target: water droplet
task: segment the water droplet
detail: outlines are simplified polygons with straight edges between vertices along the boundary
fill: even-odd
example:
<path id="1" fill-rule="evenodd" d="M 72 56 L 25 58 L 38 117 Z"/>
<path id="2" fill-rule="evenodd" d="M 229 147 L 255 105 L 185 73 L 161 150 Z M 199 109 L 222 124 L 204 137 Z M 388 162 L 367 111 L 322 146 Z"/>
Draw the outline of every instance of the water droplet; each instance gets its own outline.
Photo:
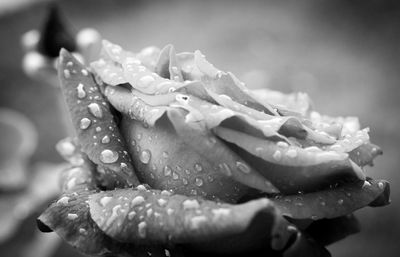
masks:
<path id="1" fill-rule="evenodd" d="M 131 145 L 134 146 L 136 145 L 136 142 L 133 138 L 131 141 Z"/>
<path id="2" fill-rule="evenodd" d="M 102 151 L 100 155 L 100 160 L 104 163 L 108 164 L 109 163 L 113 163 L 117 161 L 119 157 L 118 153 L 110 150 L 108 149 L 106 149 Z"/>
<path id="3" fill-rule="evenodd" d="M 152 164 L 151 168 L 153 172 L 154 170 L 154 172 L 157 171 L 157 167 L 156 164 Z"/>
<path id="4" fill-rule="evenodd" d="M 213 182 L 214 180 L 214 179 L 210 174 L 207 178 L 209 182 Z"/>
<path id="5" fill-rule="evenodd" d="M 157 200 L 158 204 L 162 207 L 166 205 L 167 204 L 167 200 L 160 198 L 162 199 L 159 199 Z"/>
<path id="6" fill-rule="evenodd" d="M 344 199 L 339 199 L 338 202 L 339 205 L 342 205 L 344 201 L 342 200 Z"/>
<path id="7" fill-rule="evenodd" d="M 67 80 L 68 79 L 71 77 L 70 71 L 68 69 L 64 69 L 63 74 L 64 72 L 64 76 Z"/>
<path id="8" fill-rule="evenodd" d="M 140 205 L 145 202 L 145 200 L 142 196 L 138 195 L 140 196 L 136 196 L 131 202 L 131 206 L 134 207 L 138 205 Z"/>
<path id="9" fill-rule="evenodd" d="M 218 165 L 218 166 L 220 170 L 224 175 L 228 176 L 228 177 L 232 175 L 231 169 L 230 169 L 229 165 L 225 163 L 222 163 Z"/>
<path id="10" fill-rule="evenodd" d="M 384 189 L 384 183 L 382 182 L 378 182 L 378 186 L 380 190 L 381 188 L 381 190 Z"/>
<path id="11" fill-rule="evenodd" d="M 261 147 L 257 147 L 255 148 L 256 154 L 261 155 L 264 149 Z"/>
<path id="12" fill-rule="evenodd" d="M 103 137 L 101 141 L 103 144 L 108 144 L 110 141 L 110 137 L 107 135 Z"/>
<path id="13" fill-rule="evenodd" d="M 139 223 L 138 226 L 138 233 L 141 238 L 145 238 L 146 236 L 146 229 L 147 225 L 146 222 L 143 221 Z"/>
<path id="14" fill-rule="evenodd" d="M 140 161 L 144 164 L 148 164 L 151 158 L 151 152 L 148 150 L 143 150 L 140 155 L 139 157 Z"/>
<path id="15" fill-rule="evenodd" d="M 100 127 L 96 127 L 95 131 L 96 129 L 96 132 L 101 132 L 102 128 Z"/>
<path id="16" fill-rule="evenodd" d="M 91 120 L 87 118 L 82 118 L 80 121 L 80 129 L 86 130 L 84 129 L 86 129 L 90 126 L 91 122 Z"/>
<path id="17" fill-rule="evenodd" d="M 189 199 L 188 199 L 184 201 L 183 200 L 182 205 L 185 210 L 190 209 L 196 209 L 200 207 L 200 205 L 198 201 L 194 199 L 193 200 Z"/>
<path id="18" fill-rule="evenodd" d="M 236 162 L 236 167 L 242 172 L 246 174 L 250 173 L 250 169 L 246 164 L 239 161 Z"/>
<path id="19" fill-rule="evenodd" d="M 204 168 L 200 165 L 202 164 L 197 163 L 194 165 L 194 169 L 198 172 L 201 172 L 203 169 Z"/>
<path id="20" fill-rule="evenodd" d="M 57 204 L 67 205 L 69 200 L 69 197 L 63 196 L 65 197 L 60 198 L 57 202 Z"/>
<path id="21" fill-rule="evenodd" d="M 77 216 L 79 215 L 72 213 L 68 213 L 67 218 L 70 220 L 74 220 L 79 217 Z"/>
<path id="22" fill-rule="evenodd" d="M 318 216 L 316 215 L 312 215 L 311 218 L 313 220 L 317 220 L 318 218 Z"/>
<path id="23" fill-rule="evenodd" d="M 278 150 L 274 152 L 273 157 L 276 161 L 280 161 L 282 156 L 281 152 Z"/>
<path id="24" fill-rule="evenodd" d="M 163 153 L 162 151 L 162 157 L 164 158 L 168 158 L 169 155 L 168 152 L 164 151 Z"/>
<path id="25" fill-rule="evenodd" d="M 140 140 L 142 139 L 142 134 L 140 133 L 139 132 L 136 136 L 137 139 Z"/>
<path id="26" fill-rule="evenodd" d="M 288 143 L 282 141 L 278 141 L 280 142 L 277 142 L 277 146 L 283 148 L 287 148 L 289 146 Z"/>
<path id="27" fill-rule="evenodd" d="M 172 173 L 172 177 L 174 180 L 178 180 L 179 178 L 179 177 L 178 173 L 174 172 Z"/>
<path id="28" fill-rule="evenodd" d="M 135 217 L 136 213 L 135 211 L 132 211 L 128 213 L 128 220 L 131 220 Z"/>
<path id="29" fill-rule="evenodd" d="M 190 170 L 188 169 L 186 169 L 184 170 L 185 174 L 190 175 Z"/>
<path id="30" fill-rule="evenodd" d="M 88 106 L 89 112 L 94 116 L 97 118 L 101 118 L 103 117 L 103 113 L 101 107 L 96 103 L 90 103 Z"/>
<path id="31" fill-rule="evenodd" d="M 147 75 L 142 77 L 139 80 L 140 84 L 139 82 L 139 86 L 143 87 L 147 87 L 148 86 L 156 80 L 152 77 L 153 76 Z"/>
<path id="32" fill-rule="evenodd" d="M 286 156 L 287 156 L 291 158 L 295 158 L 297 155 L 297 151 L 294 149 L 290 149 L 286 152 Z"/>
<path id="33" fill-rule="evenodd" d="M 82 99 L 86 97 L 86 93 L 84 89 L 84 85 L 81 83 L 79 83 L 77 87 L 77 94 L 79 99 Z"/>
<path id="34" fill-rule="evenodd" d="M 112 197 L 104 196 L 106 197 L 102 197 L 100 200 L 100 203 L 102 207 L 105 207 L 112 199 Z"/>
<path id="35" fill-rule="evenodd" d="M 201 187 L 203 184 L 203 180 L 200 178 L 196 178 L 195 181 L 196 186 L 197 186 Z"/>
<path id="36" fill-rule="evenodd" d="M 171 168 L 167 165 L 167 166 L 164 167 L 164 175 L 166 176 L 170 176 L 172 172 Z"/>
<path id="37" fill-rule="evenodd" d="M 184 185 L 188 185 L 188 180 L 186 178 L 182 178 L 182 181 Z"/>
<path id="38" fill-rule="evenodd" d="M 322 206 L 326 206 L 326 202 L 325 201 L 321 201 L 320 203 Z"/>

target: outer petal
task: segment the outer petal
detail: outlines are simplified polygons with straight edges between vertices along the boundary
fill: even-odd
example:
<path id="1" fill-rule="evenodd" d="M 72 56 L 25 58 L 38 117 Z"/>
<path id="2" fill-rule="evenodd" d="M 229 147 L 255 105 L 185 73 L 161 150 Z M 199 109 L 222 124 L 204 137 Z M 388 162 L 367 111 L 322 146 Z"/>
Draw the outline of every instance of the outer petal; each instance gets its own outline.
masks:
<path id="1" fill-rule="evenodd" d="M 113 174 L 115 177 L 114 181 L 110 181 L 111 187 L 115 186 L 137 185 L 138 181 L 134 173 L 130 158 L 125 149 L 124 142 L 120 135 L 111 113 L 109 104 L 105 101 L 89 71 L 70 54 L 66 50 L 62 50 L 60 58 L 59 77 L 61 81 L 62 90 L 69 108 L 72 120 L 82 149 L 94 163 L 104 167 L 105 172 Z"/>
<path id="2" fill-rule="evenodd" d="M 286 215 L 295 219 L 311 219 L 334 218 L 349 214 L 360 208 L 367 206 L 382 195 L 386 197 L 386 201 L 381 201 L 380 204 L 387 204 L 390 190 L 388 182 L 381 180 L 368 180 L 363 185 L 355 184 L 348 184 L 329 189 L 323 190 L 316 192 L 299 195 L 278 196 L 273 200 L 277 207 Z"/>
<path id="3" fill-rule="evenodd" d="M 287 230 L 287 222 L 281 218 L 269 200 L 261 199 L 238 205 L 221 204 L 211 201 L 178 195 L 172 195 L 166 191 L 148 190 L 140 185 L 137 190 L 118 190 L 110 192 L 103 192 L 89 196 L 90 213 L 96 223 L 106 234 L 119 241 L 145 245 L 154 244 L 162 245 L 187 244 L 194 246 L 206 245 L 217 240 L 224 240 L 232 236 L 239 239 L 236 246 L 230 249 L 230 253 L 236 250 L 245 250 L 250 242 L 254 248 L 264 246 L 267 241 L 272 249 L 279 250 L 284 248 L 295 231 Z M 248 229 L 254 228 L 254 222 L 258 224 L 257 234 Z M 246 245 L 240 245 L 240 238 L 246 238 Z M 250 235 L 254 242 L 248 240 Z"/>
<path id="4" fill-rule="evenodd" d="M 347 154 L 331 152 L 317 151 L 313 149 L 308 150 L 300 148 L 296 146 L 290 146 L 284 142 L 277 143 L 272 141 L 262 140 L 230 129 L 222 128 L 216 128 L 216 134 L 222 139 L 232 144 L 232 148 L 241 156 L 250 163 L 264 176 L 268 179 L 284 193 L 296 193 L 299 191 L 314 191 L 345 180 L 363 180 L 365 177 L 360 168 L 352 164 L 347 157 Z"/>

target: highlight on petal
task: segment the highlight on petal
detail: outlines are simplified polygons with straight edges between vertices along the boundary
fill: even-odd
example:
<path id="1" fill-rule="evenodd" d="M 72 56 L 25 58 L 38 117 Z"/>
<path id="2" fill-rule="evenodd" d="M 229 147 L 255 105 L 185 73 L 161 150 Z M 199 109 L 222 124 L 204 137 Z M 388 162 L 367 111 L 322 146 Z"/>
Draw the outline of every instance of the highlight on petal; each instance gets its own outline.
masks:
<path id="1" fill-rule="evenodd" d="M 125 150 L 124 141 L 119 132 L 113 117 L 111 113 L 109 105 L 105 100 L 93 78 L 86 68 L 64 49 L 60 57 L 59 74 L 62 90 L 67 103 L 76 133 L 83 151 L 88 155 L 89 159 L 98 165 L 104 167 L 104 171 L 115 176 L 115 181 L 109 181 L 112 188 L 115 185 L 121 187 L 138 184 L 131 161 L 130 157 Z"/>

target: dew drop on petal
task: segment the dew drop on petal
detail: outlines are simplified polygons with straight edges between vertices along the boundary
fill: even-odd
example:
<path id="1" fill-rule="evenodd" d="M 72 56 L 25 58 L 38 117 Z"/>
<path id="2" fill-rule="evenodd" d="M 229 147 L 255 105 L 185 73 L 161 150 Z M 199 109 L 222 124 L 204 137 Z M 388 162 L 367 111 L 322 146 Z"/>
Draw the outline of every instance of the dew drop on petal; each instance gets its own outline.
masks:
<path id="1" fill-rule="evenodd" d="M 68 79 L 71 77 L 70 71 L 68 69 L 64 69 L 63 74 L 64 72 L 64 76 L 67 80 Z"/>
<path id="2" fill-rule="evenodd" d="M 77 87 L 77 94 L 79 99 L 82 99 L 86 97 L 86 93 L 84 89 L 84 87 L 82 83 L 79 83 Z"/>
<path id="3" fill-rule="evenodd" d="M 162 151 L 162 157 L 164 158 L 168 158 L 169 155 L 168 152 L 164 151 L 163 153 Z"/>
<path id="4" fill-rule="evenodd" d="M 174 172 L 172 173 L 172 177 L 174 180 L 178 180 L 179 178 L 179 177 L 178 173 Z"/>
<path id="5" fill-rule="evenodd" d="M 104 163 L 108 164 L 109 163 L 113 163 L 117 161 L 119 157 L 118 153 L 108 149 L 104 149 L 100 154 L 100 160 Z"/>
<path id="6" fill-rule="evenodd" d="M 278 150 L 274 152 L 273 157 L 276 161 L 280 161 L 282 156 L 281 152 Z"/>
<path id="7" fill-rule="evenodd" d="M 167 204 L 167 200 L 160 198 L 162 199 L 159 199 L 157 200 L 158 204 L 162 207 L 166 205 Z"/>
<path id="8" fill-rule="evenodd" d="M 110 137 L 107 135 L 103 137 L 101 141 L 103 144 L 108 144 L 110 141 Z"/>
<path id="9" fill-rule="evenodd" d="M 141 238 L 145 238 L 146 236 L 146 229 L 147 225 L 146 222 L 143 221 L 139 223 L 138 226 L 138 233 Z"/>
<path id="10" fill-rule="evenodd" d="M 185 210 L 190 209 L 196 209 L 200 207 L 200 205 L 198 201 L 194 199 L 193 200 L 189 199 L 188 199 L 184 201 L 183 200 L 182 205 Z"/>
<path id="11" fill-rule="evenodd" d="M 250 173 L 250 169 L 246 164 L 239 161 L 236 162 L 236 167 L 242 172 L 247 174 Z"/>
<path id="12" fill-rule="evenodd" d="M 112 200 L 112 197 L 104 196 L 106 197 L 102 197 L 99 202 L 100 202 L 101 206 L 104 207 Z"/>
<path id="13" fill-rule="evenodd" d="M 384 189 L 384 183 L 382 182 L 378 182 L 378 184 L 377 184 L 380 190 L 381 188 L 381 190 Z"/>
<path id="14" fill-rule="evenodd" d="M 145 202 L 145 199 L 141 196 L 136 196 L 131 202 L 131 206 L 134 207 L 141 204 Z"/>
<path id="15" fill-rule="evenodd" d="M 196 186 L 197 186 L 201 187 L 203 184 L 203 180 L 200 178 L 196 178 L 195 181 Z"/>
<path id="16" fill-rule="evenodd" d="M 136 145 L 136 142 L 133 138 L 131 141 L 131 145 L 134 146 Z"/>
<path id="17" fill-rule="evenodd" d="M 80 121 L 80 129 L 84 130 L 88 128 L 90 126 L 91 122 L 91 120 L 87 118 L 82 118 Z"/>
<path id="18" fill-rule="evenodd" d="M 97 118 L 101 118 L 103 117 L 103 113 L 100 107 L 97 103 L 90 103 L 88 106 L 89 112 L 94 116 Z"/>
<path id="19" fill-rule="evenodd" d="M 164 175 L 166 176 L 170 176 L 172 172 L 171 168 L 167 165 L 167 166 L 164 167 Z"/>
<path id="20" fill-rule="evenodd" d="M 197 162 L 194 166 L 194 168 L 197 172 L 201 172 L 203 169 L 202 165 L 198 163 Z"/>
<path id="21" fill-rule="evenodd" d="M 278 143 L 277 141 L 277 146 L 283 148 L 287 148 L 289 146 L 286 142 L 280 141 Z"/>
<path id="22" fill-rule="evenodd" d="M 140 161 L 144 164 L 148 164 L 151 158 L 151 152 L 148 150 L 143 150 L 140 155 L 139 157 Z"/>
<path id="23" fill-rule="evenodd" d="M 258 155 L 261 155 L 264 149 L 261 147 L 256 147 L 255 150 Z"/>
<path id="24" fill-rule="evenodd" d="M 287 156 L 291 158 L 295 158 L 297 155 L 297 151 L 294 149 L 290 149 L 286 152 L 286 156 Z"/>
<path id="25" fill-rule="evenodd" d="M 67 218 L 70 220 L 74 220 L 79 217 L 77 216 L 79 215 L 72 213 L 68 213 Z"/>
<path id="26" fill-rule="evenodd" d="M 219 168 L 224 175 L 228 176 L 228 177 L 232 175 L 231 169 L 230 169 L 229 165 L 225 163 L 222 163 L 218 165 Z"/>
<path id="27" fill-rule="evenodd" d="M 135 217 L 136 213 L 135 211 L 132 211 L 128 213 L 128 220 L 131 220 Z"/>
<path id="28" fill-rule="evenodd" d="M 148 86 L 156 80 L 152 77 L 153 76 L 148 75 L 141 77 L 139 80 L 140 83 L 138 84 L 142 87 L 146 87 Z"/>
<path id="29" fill-rule="evenodd" d="M 184 185 L 188 185 L 188 180 L 186 178 L 182 178 L 182 181 Z"/>

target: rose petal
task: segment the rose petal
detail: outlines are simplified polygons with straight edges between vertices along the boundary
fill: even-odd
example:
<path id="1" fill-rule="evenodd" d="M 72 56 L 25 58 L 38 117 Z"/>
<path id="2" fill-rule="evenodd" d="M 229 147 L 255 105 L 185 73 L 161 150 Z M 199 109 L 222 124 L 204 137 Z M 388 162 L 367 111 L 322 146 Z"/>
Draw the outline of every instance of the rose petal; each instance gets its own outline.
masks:
<path id="1" fill-rule="evenodd" d="M 335 242 L 340 240 L 352 234 L 360 232 L 360 224 L 356 217 L 352 214 L 347 215 L 331 219 L 323 219 L 313 222 L 306 230 L 308 234 L 309 234 L 322 245 L 328 245 Z"/>
<path id="2" fill-rule="evenodd" d="M 167 116 L 163 116 L 153 127 L 149 126 L 145 126 L 141 123 L 124 117 L 121 124 L 121 130 L 127 140 L 132 143 L 128 147 L 138 171 L 137 175 L 139 176 L 140 180 L 154 188 L 163 189 L 171 189 L 178 193 L 186 195 L 201 195 L 209 199 L 217 198 L 224 201 L 235 202 L 241 197 L 248 192 L 249 188 L 233 180 L 229 175 L 231 172 L 229 166 L 225 165 L 220 167 L 226 173 L 218 172 L 218 162 L 215 158 L 209 159 L 200 154 L 183 140 L 176 132 Z M 201 139 L 213 145 L 213 140 L 208 141 L 207 137 L 201 135 Z"/>
<path id="3" fill-rule="evenodd" d="M 209 160 L 215 159 L 219 162 L 218 167 L 229 167 L 232 178 L 248 186 L 270 193 L 276 193 L 280 191 L 242 160 L 241 158 L 227 148 L 222 142 L 209 132 L 208 132 L 198 123 L 189 124 L 184 122 L 186 121 L 180 112 L 171 110 L 168 115 L 176 131 L 186 144 L 192 147 L 199 154 L 200 154 Z M 235 165 L 230 165 L 231 163 L 235 163 Z M 220 172 L 225 173 L 222 169 Z"/>
<path id="4" fill-rule="evenodd" d="M 352 213 L 356 210 L 366 206 L 382 195 L 388 198 L 389 183 L 383 180 L 367 180 L 363 185 L 355 184 L 347 184 L 329 189 L 321 190 L 317 192 L 295 195 L 279 196 L 272 200 L 280 210 L 287 215 L 295 219 L 313 219 L 334 218 Z"/>
<path id="5" fill-rule="evenodd" d="M 133 185 L 138 184 L 129 156 L 125 150 L 124 141 L 120 135 L 111 113 L 109 105 L 104 99 L 91 75 L 82 64 L 77 61 L 72 55 L 63 49 L 60 54 L 59 76 L 63 93 L 66 100 L 77 135 L 82 149 L 93 162 L 103 167 L 106 172 L 115 174 L 115 181 L 109 181 L 112 185 L 116 184 L 120 186 Z"/>
<path id="6" fill-rule="evenodd" d="M 235 145 L 234 150 L 247 161 L 284 193 L 297 193 L 297 191 L 314 191 L 344 180 L 362 180 L 366 178 L 357 166 L 353 166 L 346 153 L 325 152 L 321 150 L 315 151 L 310 151 L 294 146 L 290 146 L 284 142 L 277 143 L 269 140 L 264 140 L 239 132 L 226 128 L 218 127 L 215 131 L 220 138 Z"/>
<path id="7" fill-rule="evenodd" d="M 143 187 L 138 187 L 137 190 L 126 189 L 94 194 L 89 197 L 90 212 L 93 220 L 109 236 L 121 242 L 150 245 L 155 244 L 161 245 L 174 244 L 180 244 L 201 245 L 223 239 L 233 235 L 240 235 L 244 238 L 250 234 L 257 240 L 263 239 L 259 244 L 263 245 L 269 241 L 275 250 L 281 250 L 294 232 L 287 230 L 287 222 L 280 217 L 269 200 L 261 199 L 238 205 L 223 204 L 191 197 L 179 195 L 172 195 L 166 191 L 148 190 Z M 254 225 L 255 222 L 265 229 L 255 234 L 248 229 Z M 257 246 L 257 241 L 252 243 Z M 231 253 L 236 249 L 230 249 Z"/>
<path id="8" fill-rule="evenodd" d="M 368 165 L 372 166 L 373 165 L 373 161 L 378 155 L 382 155 L 384 153 L 383 152 L 380 147 L 371 143 L 365 143 L 360 146 L 356 148 L 349 153 L 350 158 L 358 165 L 362 167 Z"/>

